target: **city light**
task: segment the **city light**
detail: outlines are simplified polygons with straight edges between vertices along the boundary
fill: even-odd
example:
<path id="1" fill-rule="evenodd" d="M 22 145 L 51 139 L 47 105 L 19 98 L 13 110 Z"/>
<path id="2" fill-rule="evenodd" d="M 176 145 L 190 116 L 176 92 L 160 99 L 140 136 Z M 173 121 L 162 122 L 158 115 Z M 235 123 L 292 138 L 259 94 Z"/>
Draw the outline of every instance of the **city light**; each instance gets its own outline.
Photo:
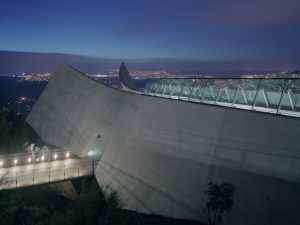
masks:
<path id="1" fill-rule="evenodd" d="M 58 156 L 56 155 L 58 154 L 54 154 L 54 160 L 56 160 Z"/>
<path id="2" fill-rule="evenodd" d="M 44 161 L 45 157 L 46 156 L 41 156 L 41 160 Z"/>
<path id="3" fill-rule="evenodd" d="M 31 157 L 30 157 L 27 159 L 28 163 L 31 163 Z"/>
<path id="4" fill-rule="evenodd" d="M 15 166 L 18 162 L 18 160 L 16 158 L 14 161 Z"/>
<path id="5" fill-rule="evenodd" d="M 70 154 L 68 151 L 66 154 L 66 158 L 68 158 Z"/>

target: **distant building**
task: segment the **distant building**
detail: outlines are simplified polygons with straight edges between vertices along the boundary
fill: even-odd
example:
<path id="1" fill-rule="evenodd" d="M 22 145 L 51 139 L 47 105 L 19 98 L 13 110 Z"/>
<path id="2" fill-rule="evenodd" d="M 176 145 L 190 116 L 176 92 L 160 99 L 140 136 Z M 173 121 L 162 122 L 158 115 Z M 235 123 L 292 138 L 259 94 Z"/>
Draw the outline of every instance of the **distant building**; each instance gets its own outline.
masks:
<path id="1" fill-rule="evenodd" d="M 119 193 L 127 209 L 148 213 L 153 213 L 178 218 L 185 218 L 206 221 L 207 216 L 202 210 L 206 202 L 204 192 L 210 182 L 231 182 L 236 188 L 235 202 L 231 212 L 224 215 L 224 224 L 250 225 L 255 224 L 299 224 L 300 180 L 300 150 L 299 145 L 300 123 L 300 88 L 298 79 L 180 79 L 169 79 L 149 80 L 143 93 L 132 90 L 130 77 L 120 72 L 121 80 L 127 91 L 111 88 L 94 81 L 78 71 L 66 65 L 61 65 L 50 81 L 27 118 L 28 122 L 47 143 L 67 149 L 81 157 L 89 157 L 100 160 L 96 169 L 96 177 L 100 186 L 109 185 Z"/>

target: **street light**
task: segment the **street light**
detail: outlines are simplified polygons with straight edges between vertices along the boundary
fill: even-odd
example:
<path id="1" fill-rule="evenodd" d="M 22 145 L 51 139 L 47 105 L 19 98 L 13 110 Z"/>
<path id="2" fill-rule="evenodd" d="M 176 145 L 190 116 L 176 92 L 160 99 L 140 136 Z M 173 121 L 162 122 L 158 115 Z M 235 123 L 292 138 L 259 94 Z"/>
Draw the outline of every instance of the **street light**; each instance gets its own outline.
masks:
<path id="1" fill-rule="evenodd" d="M 0 167 L 4 166 L 3 165 L 3 161 L 0 161 Z"/>
<path id="2" fill-rule="evenodd" d="M 54 160 L 56 160 L 58 156 L 57 154 L 54 154 Z"/>
<path id="3" fill-rule="evenodd" d="M 41 158 L 42 162 L 43 160 L 44 162 L 45 156 L 42 155 Z"/>
<path id="4" fill-rule="evenodd" d="M 27 159 L 28 163 L 31 163 L 31 157 L 30 157 Z"/>
<path id="5" fill-rule="evenodd" d="M 66 158 L 69 158 L 70 153 L 68 151 L 66 154 Z"/>
<path id="6" fill-rule="evenodd" d="M 18 160 L 16 158 L 14 161 L 15 166 L 18 162 Z"/>

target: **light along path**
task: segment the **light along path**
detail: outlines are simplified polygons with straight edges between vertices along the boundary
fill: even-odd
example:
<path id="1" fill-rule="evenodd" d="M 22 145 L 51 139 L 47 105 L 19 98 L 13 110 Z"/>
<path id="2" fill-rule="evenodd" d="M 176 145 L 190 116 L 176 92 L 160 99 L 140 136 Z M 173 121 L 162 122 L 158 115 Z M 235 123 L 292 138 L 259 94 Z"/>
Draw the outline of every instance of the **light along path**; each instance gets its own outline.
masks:
<path id="1" fill-rule="evenodd" d="M 64 180 L 86 176 L 94 174 L 94 161 L 79 159 L 81 158 L 68 158 L 63 160 L 55 160 L 47 162 L 34 163 L 30 163 L 23 165 L 17 165 L 8 167 L 4 167 L 0 168 L 0 190 L 6 189 L 10 189 L 52 182 L 62 181 Z"/>

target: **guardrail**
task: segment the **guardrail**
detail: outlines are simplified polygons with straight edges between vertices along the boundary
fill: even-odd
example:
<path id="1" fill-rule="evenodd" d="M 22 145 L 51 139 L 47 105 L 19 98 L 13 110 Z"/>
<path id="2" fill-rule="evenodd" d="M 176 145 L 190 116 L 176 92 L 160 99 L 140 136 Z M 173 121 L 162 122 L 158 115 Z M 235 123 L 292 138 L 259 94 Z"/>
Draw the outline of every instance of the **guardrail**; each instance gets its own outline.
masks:
<path id="1" fill-rule="evenodd" d="M 62 150 L 50 150 L 52 151 L 46 154 L 41 152 L 38 152 L 34 154 L 30 153 L 22 153 L 12 154 L 0 155 L 0 168 L 3 167 L 11 167 L 19 165 L 35 164 L 40 163 L 54 161 L 59 160 L 63 160 L 71 158 L 77 158 L 77 156 L 68 151 Z"/>
<path id="2" fill-rule="evenodd" d="M 12 167 L 4 167 L 0 168 L 0 190 L 6 189 L 10 189 L 41 184 L 54 182 L 77 178 L 84 176 L 93 175 L 95 169 L 96 161 L 84 160 L 77 158 L 68 158 L 68 159 L 57 161 L 59 160 L 54 161 L 38 163 L 34 164 L 21 165 Z"/>

